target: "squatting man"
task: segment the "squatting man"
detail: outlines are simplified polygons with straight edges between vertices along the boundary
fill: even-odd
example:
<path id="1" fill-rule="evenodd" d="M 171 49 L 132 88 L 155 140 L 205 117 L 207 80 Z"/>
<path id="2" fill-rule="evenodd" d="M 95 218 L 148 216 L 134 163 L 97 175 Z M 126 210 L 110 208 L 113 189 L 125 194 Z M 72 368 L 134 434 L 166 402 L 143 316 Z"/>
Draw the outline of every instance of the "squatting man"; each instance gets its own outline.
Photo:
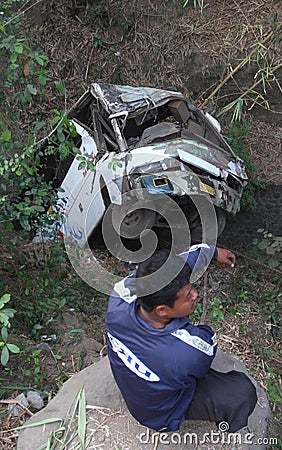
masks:
<path id="1" fill-rule="evenodd" d="M 234 267 L 235 257 L 229 250 L 204 244 L 191 246 L 187 251 L 173 257 L 165 250 L 157 251 L 148 259 L 140 263 L 136 271 L 115 285 L 113 292 L 110 298 L 106 319 L 109 358 L 113 374 L 130 412 L 141 424 L 157 431 L 177 431 L 184 420 L 206 420 L 217 423 L 227 422 L 232 433 L 247 425 L 248 418 L 255 406 L 257 399 L 255 387 L 245 374 L 234 370 L 227 373 L 222 373 L 210 368 L 217 349 L 215 333 L 210 326 L 203 324 L 194 326 L 188 317 L 194 312 L 198 302 L 198 294 L 190 280 L 191 274 L 203 273 L 211 259 L 224 266 Z M 151 276 L 158 271 L 159 276 Z"/>

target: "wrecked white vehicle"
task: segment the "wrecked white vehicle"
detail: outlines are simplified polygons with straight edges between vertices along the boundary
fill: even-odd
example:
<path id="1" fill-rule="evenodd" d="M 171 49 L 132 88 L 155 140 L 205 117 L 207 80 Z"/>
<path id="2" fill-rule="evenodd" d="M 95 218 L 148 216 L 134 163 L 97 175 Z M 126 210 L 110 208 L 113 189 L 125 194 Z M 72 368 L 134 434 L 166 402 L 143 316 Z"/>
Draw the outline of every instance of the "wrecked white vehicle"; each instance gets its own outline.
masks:
<path id="1" fill-rule="evenodd" d="M 144 229 L 167 225 L 158 212 L 146 207 L 145 198 L 148 202 L 158 194 L 165 194 L 175 201 L 187 218 L 191 229 L 192 241 L 201 241 L 201 222 L 194 200 L 196 196 L 208 195 L 216 211 L 218 226 L 218 235 L 224 230 L 226 214 L 234 215 L 238 211 L 241 195 L 247 180 L 243 161 L 237 157 L 221 134 L 219 124 L 212 116 L 199 110 L 179 92 L 143 87 L 135 87 L 100 84 L 93 83 L 71 110 L 68 117 L 74 124 L 78 134 L 76 144 L 95 166 L 94 171 L 85 166 L 84 170 L 77 170 L 81 163 L 74 155 L 57 168 L 56 184 L 62 187 L 60 207 L 66 213 L 62 223 L 58 225 L 65 238 L 70 237 L 83 246 L 99 225 L 108 207 L 113 204 L 119 205 L 122 211 L 119 233 L 126 239 L 138 239 Z M 125 211 L 121 194 L 132 192 L 132 208 L 125 204 Z M 136 193 L 145 191 L 141 208 L 133 207 L 138 200 Z"/>

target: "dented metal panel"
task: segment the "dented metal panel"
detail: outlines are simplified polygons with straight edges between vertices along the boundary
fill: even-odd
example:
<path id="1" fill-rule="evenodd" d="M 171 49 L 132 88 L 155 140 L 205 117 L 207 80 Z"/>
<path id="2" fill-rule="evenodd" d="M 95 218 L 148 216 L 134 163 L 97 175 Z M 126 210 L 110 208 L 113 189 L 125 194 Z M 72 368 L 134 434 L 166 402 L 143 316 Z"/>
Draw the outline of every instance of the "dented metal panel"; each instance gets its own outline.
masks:
<path id="1" fill-rule="evenodd" d="M 168 91 L 145 87 L 137 87 L 114 85 L 101 84 L 93 83 L 90 88 L 90 92 L 104 104 L 108 112 L 115 113 L 126 110 L 131 113 L 135 113 L 142 109 L 150 108 L 161 105 L 170 99 L 184 98 L 182 94 L 178 92 Z"/>
<path id="2" fill-rule="evenodd" d="M 214 206 L 227 213 L 234 214 L 238 211 L 243 190 L 247 180 L 244 163 L 233 151 L 220 132 L 220 125 L 215 118 L 197 108 L 182 93 L 148 87 L 136 87 L 93 83 L 88 90 L 76 103 L 69 113 L 69 118 L 73 119 L 78 132 L 81 148 L 87 147 L 87 153 L 95 158 L 95 174 L 78 174 L 77 165 L 75 160 L 66 174 L 63 187 L 77 183 L 71 193 L 68 186 L 65 193 L 69 208 L 64 226 L 65 232 L 75 239 L 85 243 L 105 213 L 107 202 L 122 206 L 122 193 L 142 187 L 146 199 L 160 193 L 189 202 L 189 196 L 209 196 Z M 86 233 L 79 233 L 86 222 Z"/>

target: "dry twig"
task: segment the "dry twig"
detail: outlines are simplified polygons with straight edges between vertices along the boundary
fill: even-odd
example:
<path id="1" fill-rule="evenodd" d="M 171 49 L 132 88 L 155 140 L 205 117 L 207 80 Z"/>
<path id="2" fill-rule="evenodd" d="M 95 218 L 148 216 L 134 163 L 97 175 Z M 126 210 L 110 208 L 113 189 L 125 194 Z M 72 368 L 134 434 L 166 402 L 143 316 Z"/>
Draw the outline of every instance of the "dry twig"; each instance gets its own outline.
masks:
<path id="1" fill-rule="evenodd" d="M 0 400 L 0 403 L 3 404 L 14 404 L 18 406 L 24 410 L 29 416 L 33 416 L 33 413 L 26 407 L 20 402 L 16 400 L 10 399 L 12 400 Z"/>

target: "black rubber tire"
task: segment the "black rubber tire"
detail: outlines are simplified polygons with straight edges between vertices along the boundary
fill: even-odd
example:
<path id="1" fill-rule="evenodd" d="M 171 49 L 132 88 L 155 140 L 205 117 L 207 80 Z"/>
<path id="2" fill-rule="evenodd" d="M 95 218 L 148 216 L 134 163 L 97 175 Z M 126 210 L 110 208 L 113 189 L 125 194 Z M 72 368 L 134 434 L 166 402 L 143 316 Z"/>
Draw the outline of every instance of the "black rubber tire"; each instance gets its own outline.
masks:
<path id="1" fill-rule="evenodd" d="M 226 224 L 226 212 L 220 208 L 215 208 L 217 217 L 217 225 L 218 229 L 217 234 L 218 237 L 222 234 L 225 228 Z"/>
<path id="2" fill-rule="evenodd" d="M 191 237 L 191 241 L 193 244 L 196 243 L 201 243 L 203 239 L 202 236 L 202 226 L 200 216 L 199 218 L 199 214 L 195 219 L 195 216 L 192 220 L 186 219 L 189 221 L 190 227 Z M 226 223 L 226 215 L 225 211 L 219 208 L 215 207 L 215 210 L 217 218 L 217 238 L 221 235 L 224 230 Z"/>
<path id="3" fill-rule="evenodd" d="M 143 208 L 139 208 L 134 210 L 134 211 L 125 216 L 120 226 L 120 234 L 123 238 L 130 239 L 135 239 L 139 238 L 142 232 L 147 229 L 151 229 L 154 224 L 156 219 L 156 215 L 155 211 Z"/>

